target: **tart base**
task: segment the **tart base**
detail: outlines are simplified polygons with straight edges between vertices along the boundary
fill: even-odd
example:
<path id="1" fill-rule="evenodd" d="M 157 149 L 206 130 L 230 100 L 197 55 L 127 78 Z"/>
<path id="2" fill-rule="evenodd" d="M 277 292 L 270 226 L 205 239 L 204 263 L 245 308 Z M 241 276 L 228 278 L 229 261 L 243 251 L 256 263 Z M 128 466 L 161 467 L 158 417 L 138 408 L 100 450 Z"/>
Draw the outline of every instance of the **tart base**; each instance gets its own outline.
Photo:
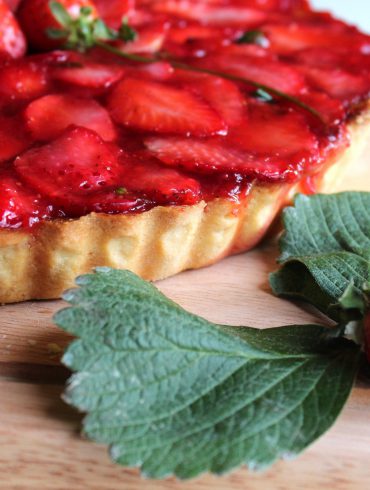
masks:
<path id="1" fill-rule="evenodd" d="M 147 280 L 159 280 L 185 270 L 207 266 L 226 256 L 249 250 L 260 241 L 283 206 L 287 204 L 297 192 L 305 192 L 305 183 L 303 181 L 293 184 L 272 184 L 252 183 L 248 194 L 237 203 L 225 198 L 220 198 L 190 206 L 163 207 L 159 206 L 141 214 L 129 215 L 110 215 L 93 213 L 75 220 L 56 220 L 42 223 L 34 233 L 0 230 L 0 303 L 11 303 L 34 299 L 57 299 L 66 288 L 73 287 L 75 276 L 91 271 L 92 267 L 103 266 L 131 270 Z M 335 185 L 348 168 L 361 164 L 360 158 L 370 135 L 369 113 L 364 113 L 350 124 L 351 145 L 332 161 L 326 163 L 317 180 L 317 192 L 335 192 Z"/>

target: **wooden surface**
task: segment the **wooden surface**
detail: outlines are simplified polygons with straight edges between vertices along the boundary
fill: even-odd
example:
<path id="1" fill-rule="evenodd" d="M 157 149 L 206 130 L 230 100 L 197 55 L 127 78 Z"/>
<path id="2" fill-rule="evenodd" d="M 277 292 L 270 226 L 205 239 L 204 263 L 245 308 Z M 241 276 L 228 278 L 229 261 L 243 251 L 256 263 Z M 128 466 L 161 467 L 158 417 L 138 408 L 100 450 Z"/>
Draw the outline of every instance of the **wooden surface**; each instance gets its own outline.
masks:
<path id="1" fill-rule="evenodd" d="M 280 462 L 264 474 L 256 474 L 241 469 L 226 477 L 218 478 L 207 475 L 191 482 L 180 482 L 175 480 L 155 481 L 141 479 L 136 470 L 129 470 L 116 466 L 109 461 L 106 448 L 83 440 L 79 434 L 81 416 L 62 402 L 61 395 L 68 372 L 59 363 L 60 352 L 71 339 L 54 326 L 51 319 L 52 314 L 64 305 L 61 301 L 35 302 L 0 307 L 0 489 L 5 490 L 179 490 L 247 490 L 314 490 L 345 490 L 370 488 L 370 385 L 358 383 L 342 415 L 334 427 L 294 462 Z M 273 245 L 265 245 L 249 253 L 227 259 L 207 269 L 187 272 L 157 284 L 165 293 L 189 310 L 216 322 L 262 327 L 318 321 L 314 314 L 295 304 L 273 297 L 268 286 L 268 273 L 274 269 L 277 250 Z M 370 190 L 370 167 L 364 159 L 361 172 L 351 174 L 344 181 L 343 189 L 355 189 Z"/>

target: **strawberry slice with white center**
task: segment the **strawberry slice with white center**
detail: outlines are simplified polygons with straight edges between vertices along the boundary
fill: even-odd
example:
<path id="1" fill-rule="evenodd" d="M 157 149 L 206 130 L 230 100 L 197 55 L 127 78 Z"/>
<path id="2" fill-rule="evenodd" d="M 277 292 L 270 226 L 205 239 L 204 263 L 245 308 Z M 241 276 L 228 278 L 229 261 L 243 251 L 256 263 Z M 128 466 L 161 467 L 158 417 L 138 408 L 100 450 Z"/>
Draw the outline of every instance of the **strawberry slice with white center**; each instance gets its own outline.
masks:
<path id="1" fill-rule="evenodd" d="M 122 186 L 129 191 L 143 195 L 159 204 L 178 204 L 191 205 L 199 202 L 201 193 L 199 182 L 192 178 L 186 176 L 177 170 L 164 167 L 149 158 L 143 162 L 137 161 L 130 163 L 129 158 L 120 158 L 123 164 L 124 172 L 122 179 Z"/>
<path id="2" fill-rule="evenodd" d="M 322 90 L 334 98 L 340 99 L 341 100 L 348 104 L 358 101 L 368 96 L 370 92 L 370 80 L 368 76 L 356 75 L 340 68 L 334 69 L 322 69 L 310 67 L 301 67 L 300 69 L 306 76 L 306 77 L 312 86 L 317 89 Z"/>
<path id="3" fill-rule="evenodd" d="M 290 66 L 282 62 L 277 61 L 270 57 L 233 55 L 222 54 L 218 55 L 213 55 L 201 62 L 208 68 L 221 70 L 221 71 L 239 76 L 261 84 L 267 85 L 277 90 L 291 94 L 296 94 L 302 91 L 305 87 L 305 80 L 295 67 Z"/>
<path id="4" fill-rule="evenodd" d="M 30 136 L 27 132 L 21 120 L 17 117 L 10 117 L 0 116 L 0 163 L 9 160 L 27 149 L 32 143 Z"/>
<path id="5" fill-rule="evenodd" d="M 218 113 L 228 126 L 234 126 L 240 124 L 245 117 L 246 119 L 246 99 L 240 91 L 236 84 L 222 78 L 210 77 L 207 76 L 199 80 L 188 88 L 201 95 L 203 99 L 207 101 L 214 110 Z"/>
<path id="6" fill-rule="evenodd" d="M 115 87 L 108 98 L 108 104 L 112 117 L 116 122 L 125 126 L 147 131 L 153 131 L 161 133 L 171 133 L 187 135 L 205 136 L 220 133 L 225 134 L 227 130 L 226 124 L 210 106 L 195 95 L 185 90 L 156 82 L 131 78 L 126 78 Z"/>
<path id="7" fill-rule="evenodd" d="M 150 24 L 139 29 L 138 28 L 137 37 L 135 40 L 128 42 L 118 44 L 124 52 L 131 53 L 154 53 L 161 50 L 166 37 L 166 33 L 168 29 L 168 23 L 161 23 L 159 24 Z"/>
<path id="8" fill-rule="evenodd" d="M 57 81 L 85 88 L 98 89 L 104 89 L 109 87 L 121 79 L 124 74 L 124 69 L 118 65 L 98 63 L 84 59 L 77 59 L 74 61 L 68 62 L 53 69 L 52 76 Z"/>
<path id="9" fill-rule="evenodd" d="M 257 102 L 249 104 L 248 119 L 246 123 L 232 129 L 227 139 L 231 144 L 243 149 L 243 150 L 257 154 L 268 156 L 288 157 L 297 154 L 314 154 L 318 148 L 318 141 L 316 137 L 312 132 L 304 115 L 293 110 L 287 111 L 271 104 Z"/>
<path id="10" fill-rule="evenodd" d="M 19 58 L 25 55 L 26 49 L 26 41 L 19 25 L 10 8 L 5 0 L 0 0 L 0 54 L 3 54 L 12 58 Z"/>
<path id="11" fill-rule="evenodd" d="M 180 17 L 184 19 L 199 21 L 206 24 L 215 25 L 254 25 L 262 22 L 266 19 L 266 15 L 262 10 L 251 8 L 244 6 L 222 5 L 214 5 L 202 1 L 186 0 L 179 1 L 177 0 L 158 0 L 152 7 L 154 11 Z"/>
<path id="12" fill-rule="evenodd" d="M 41 197 L 35 192 L 26 188 L 16 177 L 7 172 L 0 174 L 0 228 L 14 229 L 23 228 L 29 228 L 41 221 L 50 218 L 52 210 L 52 206 L 47 206 Z"/>
<path id="13" fill-rule="evenodd" d="M 16 158 L 14 164 L 17 171 L 26 183 L 44 195 L 55 201 L 65 204 L 75 195 L 83 196 L 108 187 L 118 185 L 121 170 L 117 156 L 117 149 L 104 142 L 96 133 L 88 129 L 78 127 L 68 129 L 58 138 L 50 143 L 43 146 L 31 149 Z"/>
<path id="14" fill-rule="evenodd" d="M 33 136 L 36 140 L 45 141 L 53 139 L 61 134 L 64 130 L 73 125 L 84 127 L 93 130 L 100 135 L 103 140 L 110 141 L 114 140 L 116 136 L 116 131 L 107 110 L 98 103 L 92 99 L 83 99 L 68 95 L 57 94 L 53 95 L 48 95 L 38 99 L 29 104 L 24 114 L 27 126 Z"/>
<path id="15" fill-rule="evenodd" d="M 177 167 L 181 167 L 189 171 L 206 174 L 213 173 L 228 173 L 230 172 L 239 173 L 244 176 L 253 177 L 258 177 L 259 179 L 272 181 L 276 180 L 294 178 L 295 177 L 294 168 L 290 167 L 288 162 L 277 160 L 259 158 L 242 150 L 227 146 L 220 141 L 210 140 L 199 140 L 175 137 L 152 137 L 146 138 L 145 143 L 149 151 L 157 158 L 168 165 Z"/>

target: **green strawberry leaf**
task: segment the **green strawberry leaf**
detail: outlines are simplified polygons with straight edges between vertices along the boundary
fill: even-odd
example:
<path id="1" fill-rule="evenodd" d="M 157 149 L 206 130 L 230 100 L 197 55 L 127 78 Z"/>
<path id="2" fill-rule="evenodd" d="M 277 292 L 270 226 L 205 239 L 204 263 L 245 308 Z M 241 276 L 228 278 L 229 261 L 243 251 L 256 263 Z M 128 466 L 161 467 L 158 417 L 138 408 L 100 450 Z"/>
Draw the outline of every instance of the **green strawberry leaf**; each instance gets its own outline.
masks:
<path id="1" fill-rule="evenodd" d="M 77 283 L 80 287 L 66 292 L 63 298 L 73 305 L 57 313 L 54 319 L 58 326 L 78 337 L 67 349 L 62 361 L 74 372 L 68 383 L 64 400 L 87 414 L 84 420 L 84 431 L 89 438 L 109 445 L 112 458 L 122 465 L 140 468 L 147 477 L 161 478 L 174 475 L 186 479 L 208 471 L 221 475 L 242 464 L 254 469 L 267 467 L 278 459 L 296 456 L 330 427 L 338 416 L 350 392 L 358 368 L 360 354 L 358 346 L 344 339 L 326 339 L 324 327 L 314 325 L 292 326 L 262 330 L 213 324 L 186 311 L 163 295 L 153 286 L 129 272 L 99 267 L 95 273 L 78 278 Z"/>
<path id="2" fill-rule="evenodd" d="M 277 295 L 305 300 L 311 303 L 325 313 L 337 320 L 336 309 L 331 307 L 342 298 L 348 287 L 352 285 L 352 296 L 362 294 L 364 284 L 369 281 L 370 275 L 370 193 L 362 192 L 346 192 L 341 194 L 308 196 L 298 195 L 293 206 L 285 210 L 283 216 L 285 231 L 280 241 L 281 255 L 279 260 L 284 266 L 269 277 L 272 288 Z"/>

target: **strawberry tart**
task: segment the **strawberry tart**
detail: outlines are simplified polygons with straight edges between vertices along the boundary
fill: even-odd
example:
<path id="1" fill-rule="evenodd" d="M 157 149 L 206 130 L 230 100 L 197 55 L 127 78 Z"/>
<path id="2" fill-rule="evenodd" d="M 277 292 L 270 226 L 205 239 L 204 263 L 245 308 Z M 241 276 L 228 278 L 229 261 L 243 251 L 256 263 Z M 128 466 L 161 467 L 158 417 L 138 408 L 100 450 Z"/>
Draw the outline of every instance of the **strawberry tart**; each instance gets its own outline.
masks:
<path id="1" fill-rule="evenodd" d="M 313 11 L 305 0 L 95 0 L 62 0 L 58 3 L 46 0 L 0 1 L 0 303 L 59 297 L 63 290 L 73 285 L 74 278 L 96 266 L 127 268 L 152 281 L 189 269 L 208 265 L 225 256 L 250 249 L 263 237 L 279 211 L 298 192 L 332 191 L 344 168 L 356 162 L 370 130 L 366 120 L 370 87 L 370 37 L 326 13 Z M 81 50 L 79 32 L 73 31 L 80 15 L 93 26 Z"/>

